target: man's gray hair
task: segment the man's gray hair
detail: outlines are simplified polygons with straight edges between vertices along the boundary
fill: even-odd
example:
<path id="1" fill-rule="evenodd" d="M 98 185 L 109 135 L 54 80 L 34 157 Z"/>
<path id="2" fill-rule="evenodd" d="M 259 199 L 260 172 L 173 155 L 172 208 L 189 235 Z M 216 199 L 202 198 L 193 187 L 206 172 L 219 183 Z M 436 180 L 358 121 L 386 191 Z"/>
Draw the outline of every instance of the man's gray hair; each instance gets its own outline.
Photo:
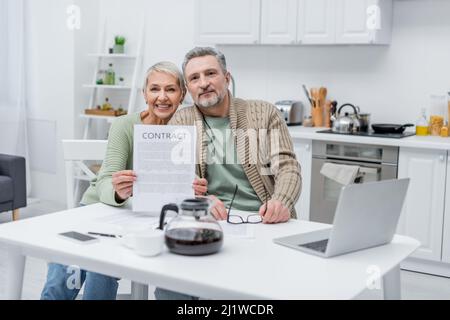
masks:
<path id="1" fill-rule="evenodd" d="M 223 53 L 216 49 L 211 47 L 195 47 L 195 48 L 189 51 L 185 56 L 185 58 L 182 67 L 184 75 L 186 75 L 185 72 L 186 66 L 191 59 L 199 57 L 208 56 L 214 56 L 217 60 L 219 63 L 224 74 L 226 74 L 227 70 L 226 59 Z"/>
<path id="2" fill-rule="evenodd" d="M 179 69 L 174 63 L 167 61 L 163 61 L 157 63 L 150 67 L 146 73 L 144 83 L 143 89 L 145 93 L 148 83 L 148 79 L 152 72 L 161 72 L 173 75 L 177 80 L 178 84 L 181 89 L 184 95 L 185 92 L 186 94 L 186 86 L 185 81 L 183 75 Z"/>

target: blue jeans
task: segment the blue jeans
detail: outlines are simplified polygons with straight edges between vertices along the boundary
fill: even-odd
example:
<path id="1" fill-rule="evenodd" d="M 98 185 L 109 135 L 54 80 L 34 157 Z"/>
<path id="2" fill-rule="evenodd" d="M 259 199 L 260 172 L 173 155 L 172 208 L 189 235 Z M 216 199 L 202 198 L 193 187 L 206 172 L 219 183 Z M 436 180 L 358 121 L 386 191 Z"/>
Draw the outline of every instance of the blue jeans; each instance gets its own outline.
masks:
<path id="1" fill-rule="evenodd" d="M 199 300 L 199 298 L 185 294 L 168 290 L 160 288 L 157 287 L 154 293 L 156 300 Z"/>
<path id="2" fill-rule="evenodd" d="M 41 294 L 41 300 L 74 300 L 77 296 L 84 282 L 85 286 L 83 300 L 115 300 L 118 287 L 118 279 L 100 274 L 92 272 L 85 271 L 75 267 L 69 267 L 59 264 L 50 263 L 48 268 L 47 281 Z"/>

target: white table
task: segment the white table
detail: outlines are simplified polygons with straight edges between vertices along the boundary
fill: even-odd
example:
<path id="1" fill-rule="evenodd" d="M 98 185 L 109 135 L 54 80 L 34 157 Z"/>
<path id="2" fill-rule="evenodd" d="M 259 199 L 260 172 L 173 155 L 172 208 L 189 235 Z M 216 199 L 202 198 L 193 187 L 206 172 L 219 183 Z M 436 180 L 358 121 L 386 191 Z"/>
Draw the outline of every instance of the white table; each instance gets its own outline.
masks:
<path id="1" fill-rule="evenodd" d="M 254 228 L 254 239 L 242 239 L 225 236 L 224 246 L 220 252 L 214 255 L 199 257 L 189 257 L 172 254 L 167 251 L 156 257 L 143 258 L 119 244 L 119 240 L 103 238 L 95 244 L 82 245 L 59 238 L 58 233 L 72 230 L 85 232 L 93 220 L 119 212 L 125 212 L 129 209 L 114 208 L 101 204 L 96 204 L 0 226 L 0 245 L 7 248 L 9 255 L 7 263 L 6 288 L 6 299 L 20 299 L 21 295 L 26 255 L 54 262 L 69 265 L 77 265 L 84 269 L 147 284 L 206 298 L 219 299 L 353 299 L 366 289 L 369 280 L 375 276 L 380 276 L 386 299 L 400 299 L 400 271 L 399 264 L 419 247 L 419 242 L 408 237 L 396 236 L 391 244 L 328 259 L 321 258 L 284 247 L 273 243 L 273 238 L 297 233 L 329 228 L 328 225 L 296 220 L 285 224 L 269 225 L 258 224 Z"/>

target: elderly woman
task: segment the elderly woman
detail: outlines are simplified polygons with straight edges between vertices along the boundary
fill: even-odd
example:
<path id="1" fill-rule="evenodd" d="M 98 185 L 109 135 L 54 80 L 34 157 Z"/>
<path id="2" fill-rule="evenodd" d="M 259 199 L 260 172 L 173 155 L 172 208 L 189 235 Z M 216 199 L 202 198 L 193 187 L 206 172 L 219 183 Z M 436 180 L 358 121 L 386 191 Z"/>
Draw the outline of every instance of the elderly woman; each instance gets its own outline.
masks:
<path id="1" fill-rule="evenodd" d="M 166 125 L 182 102 L 186 93 L 186 89 L 183 76 L 179 70 L 172 62 L 160 62 L 151 67 L 146 74 L 143 93 L 148 108 L 143 112 L 124 116 L 116 119 L 110 129 L 106 156 L 97 178 L 92 181 L 91 185 L 84 195 L 81 201 L 82 206 L 100 202 L 114 206 L 122 206 L 132 194 L 133 183 L 136 179 L 136 174 L 132 171 L 133 157 L 133 141 L 134 125 L 138 124 L 159 125 Z M 76 298 L 83 282 L 85 286 L 83 298 L 87 300 L 111 300 L 116 298 L 118 279 L 96 273 L 80 270 L 74 270 L 62 265 L 51 263 L 48 270 L 47 281 L 41 295 L 41 299 L 48 300 L 72 300 Z M 207 193 L 207 181 L 203 179 L 194 181 L 193 187 L 197 195 Z M 79 275 L 79 279 L 73 278 Z"/>

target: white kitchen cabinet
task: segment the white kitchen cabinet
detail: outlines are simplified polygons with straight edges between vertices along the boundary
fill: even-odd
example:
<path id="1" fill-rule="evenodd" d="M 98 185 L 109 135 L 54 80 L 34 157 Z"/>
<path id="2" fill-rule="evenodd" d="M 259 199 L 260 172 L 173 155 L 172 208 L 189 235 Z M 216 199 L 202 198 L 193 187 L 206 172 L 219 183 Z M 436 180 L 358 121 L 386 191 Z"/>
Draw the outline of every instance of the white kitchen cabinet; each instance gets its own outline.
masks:
<path id="1" fill-rule="evenodd" d="M 295 44 L 297 37 L 297 10 L 298 0 L 262 0 L 261 40 L 261 44 Z"/>
<path id="2" fill-rule="evenodd" d="M 195 0 L 195 40 L 197 44 L 255 44 L 259 42 L 260 32 L 261 0 Z"/>
<path id="3" fill-rule="evenodd" d="M 195 0 L 195 41 L 199 44 L 386 44 L 390 42 L 392 26 L 392 0 L 226 0 Z"/>
<path id="4" fill-rule="evenodd" d="M 298 161 L 301 167 L 302 185 L 302 189 L 300 197 L 295 207 L 297 212 L 298 219 L 306 220 L 310 220 L 310 209 L 311 187 L 311 179 L 312 157 L 312 141 L 305 139 L 293 139 L 294 146 L 294 150 Z"/>
<path id="5" fill-rule="evenodd" d="M 441 261 L 443 229 L 444 202 L 446 182 L 447 158 L 447 152 L 440 150 L 431 150 L 407 148 L 401 148 L 399 157 L 398 178 L 411 178 L 410 183 L 404 207 L 401 215 L 397 232 L 418 239 L 422 244 L 421 248 L 414 253 L 411 257 L 435 261 Z"/>
<path id="6" fill-rule="evenodd" d="M 301 44 L 333 44 L 335 41 L 335 24 L 336 0 L 299 0 L 298 9 L 297 38 L 297 42 Z"/>
<path id="7" fill-rule="evenodd" d="M 390 42 L 392 25 L 392 0 L 336 0 L 336 44 L 386 44 Z"/>
<path id="8" fill-rule="evenodd" d="M 448 154 L 447 159 L 447 175 L 446 173 L 447 183 L 445 195 L 445 201 L 444 220 L 443 230 L 442 253 L 442 261 L 450 264 L 450 154 Z"/>

